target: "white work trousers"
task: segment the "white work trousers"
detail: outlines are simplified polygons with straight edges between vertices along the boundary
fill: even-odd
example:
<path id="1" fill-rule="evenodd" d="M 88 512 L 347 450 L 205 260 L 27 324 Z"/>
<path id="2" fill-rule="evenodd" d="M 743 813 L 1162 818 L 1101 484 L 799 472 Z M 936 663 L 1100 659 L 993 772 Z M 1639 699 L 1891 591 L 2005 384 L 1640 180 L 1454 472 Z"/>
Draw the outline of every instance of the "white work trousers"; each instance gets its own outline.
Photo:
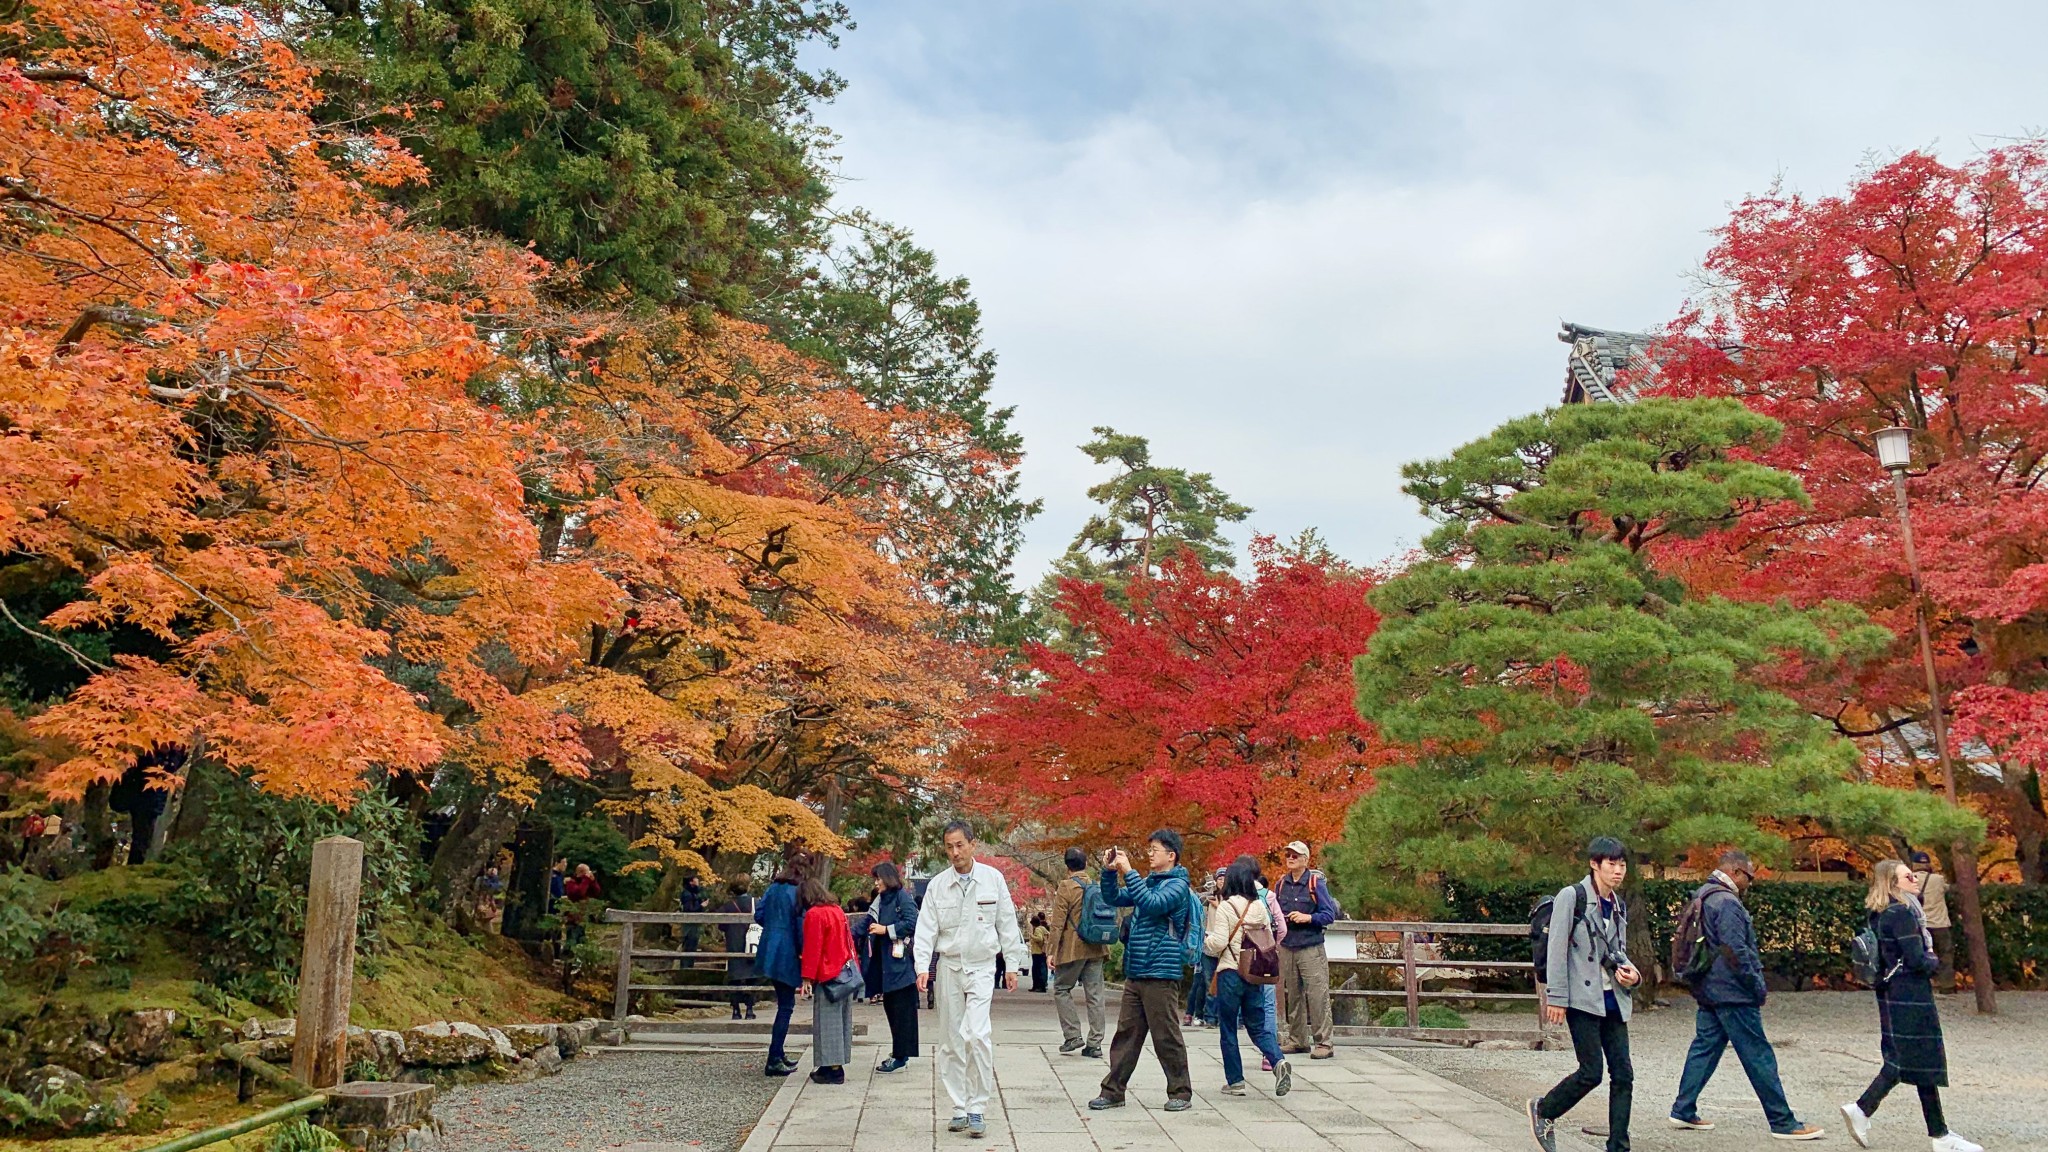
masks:
<path id="1" fill-rule="evenodd" d="M 941 955 L 938 964 L 937 1012 L 940 1037 L 936 1050 L 936 1072 L 948 1095 L 955 1115 L 984 1115 L 994 1089 L 993 1037 L 991 1015 L 995 968 L 993 962 L 983 965 L 963 965 L 959 960 Z"/>

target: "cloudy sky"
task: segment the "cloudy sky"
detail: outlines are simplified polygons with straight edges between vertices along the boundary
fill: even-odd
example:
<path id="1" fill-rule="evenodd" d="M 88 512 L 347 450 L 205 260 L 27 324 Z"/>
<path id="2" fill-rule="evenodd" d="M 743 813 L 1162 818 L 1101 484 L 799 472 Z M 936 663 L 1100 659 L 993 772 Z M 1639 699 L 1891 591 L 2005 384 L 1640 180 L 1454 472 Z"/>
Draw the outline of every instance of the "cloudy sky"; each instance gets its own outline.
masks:
<path id="1" fill-rule="evenodd" d="M 1089 514 L 1083 490 L 1103 476 L 1076 448 L 1097 424 L 1151 437 L 1156 461 L 1202 470 L 1256 512 L 1246 528 L 1285 536 L 1314 525 L 1349 559 L 1372 563 L 1412 545 L 1427 528 L 1397 485 L 1401 462 L 1451 449 L 1508 417 L 1555 403 L 1563 382 L 1559 320 L 1638 330 L 1667 322 L 1692 289 L 1691 275 L 1731 203 L 1776 181 L 1809 194 L 1837 191 L 1869 160 L 1927 147 L 1953 158 L 2048 127 L 2048 71 L 1999 56 L 2001 38 L 2031 35 L 2039 10 L 2021 3 L 1890 3 L 1375 3 L 1212 3 L 1193 0 L 852 0 L 857 26 L 827 61 L 851 86 L 823 118 L 841 137 L 842 199 L 912 228 L 948 272 L 971 277 L 1000 366 L 998 391 L 1027 439 L 1027 490 L 1046 501 L 1018 568 L 1030 583 Z"/>

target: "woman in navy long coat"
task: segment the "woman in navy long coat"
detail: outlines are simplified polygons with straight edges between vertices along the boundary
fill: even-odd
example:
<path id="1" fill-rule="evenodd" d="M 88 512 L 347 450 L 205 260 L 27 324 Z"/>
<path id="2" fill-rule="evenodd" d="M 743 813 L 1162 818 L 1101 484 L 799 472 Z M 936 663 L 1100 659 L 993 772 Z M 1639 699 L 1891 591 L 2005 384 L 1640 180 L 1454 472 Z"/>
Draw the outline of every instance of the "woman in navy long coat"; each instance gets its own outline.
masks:
<path id="1" fill-rule="evenodd" d="M 913 945 L 919 908 L 894 864 L 886 860 L 876 864 L 870 873 L 880 885 L 871 908 L 870 945 L 879 957 L 883 1009 L 890 1025 L 892 1044 L 890 1057 L 877 1066 L 878 1073 L 899 1072 L 918 1051 L 916 971 Z"/>
<path id="2" fill-rule="evenodd" d="M 788 1076 L 799 1066 L 787 1057 L 785 1046 L 798 988 L 802 982 L 801 968 L 802 924 L 797 891 L 806 873 L 806 857 L 800 848 L 786 852 L 784 865 L 756 905 L 753 920 L 763 928 L 753 966 L 756 974 L 771 980 L 777 1005 L 765 1075 Z"/>
<path id="3" fill-rule="evenodd" d="M 1868 1148 L 1873 1114 L 1891 1089 L 1902 1083 L 1916 1086 L 1933 1152 L 1984 1152 L 1980 1146 L 1948 1131 L 1938 1089 L 1948 1083 L 1945 1047 L 1931 980 L 1940 965 L 1919 903 L 1920 879 L 1904 862 L 1884 859 L 1875 866 L 1867 904 L 1870 925 L 1878 939 L 1878 978 L 1876 992 L 1881 1033 L 1881 1069 L 1859 1100 L 1841 1107 L 1853 1141 Z"/>

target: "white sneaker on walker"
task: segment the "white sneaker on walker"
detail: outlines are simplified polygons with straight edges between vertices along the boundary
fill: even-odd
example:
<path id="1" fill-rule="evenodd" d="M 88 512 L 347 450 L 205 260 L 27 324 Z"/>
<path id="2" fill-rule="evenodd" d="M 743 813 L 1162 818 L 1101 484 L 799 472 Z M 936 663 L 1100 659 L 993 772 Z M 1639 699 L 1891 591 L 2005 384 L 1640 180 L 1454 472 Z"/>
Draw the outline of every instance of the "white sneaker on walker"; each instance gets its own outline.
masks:
<path id="1" fill-rule="evenodd" d="M 1932 1141 L 1933 1152 L 1984 1152 L 1983 1147 L 1952 1132 Z"/>
<path id="2" fill-rule="evenodd" d="M 1870 1148 L 1869 1137 L 1872 1123 L 1870 1117 L 1862 1111 L 1859 1104 L 1852 1102 L 1841 1106 L 1840 1110 L 1843 1116 L 1851 1139 L 1860 1147 Z"/>

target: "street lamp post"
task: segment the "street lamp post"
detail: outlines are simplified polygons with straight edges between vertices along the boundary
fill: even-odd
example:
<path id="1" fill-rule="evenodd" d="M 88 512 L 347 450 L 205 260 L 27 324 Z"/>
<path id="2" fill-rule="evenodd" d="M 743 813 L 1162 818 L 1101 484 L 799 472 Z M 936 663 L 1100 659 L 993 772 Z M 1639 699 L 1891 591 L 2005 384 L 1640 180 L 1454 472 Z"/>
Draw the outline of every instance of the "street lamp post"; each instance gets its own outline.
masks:
<path id="1" fill-rule="evenodd" d="M 1961 808 L 1939 683 L 1930 637 L 1930 606 L 1924 591 L 1912 532 L 1905 476 L 1911 461 L 1911 431 L 1905 427 L 1889 427 L 1876 433 L 1879 462 L 1892 475 L 1905 555 L 1914 602 L 1919 645 L 1929 696 L 1929 715 L 1947 799 L 1952 806 Z M 1978 1012 L 1996 1014 L 1996 995 L 1982 915 L 1976 848 L 1967 842 L 1958 840 L 1952 846 L 1958 901 Z"/>

